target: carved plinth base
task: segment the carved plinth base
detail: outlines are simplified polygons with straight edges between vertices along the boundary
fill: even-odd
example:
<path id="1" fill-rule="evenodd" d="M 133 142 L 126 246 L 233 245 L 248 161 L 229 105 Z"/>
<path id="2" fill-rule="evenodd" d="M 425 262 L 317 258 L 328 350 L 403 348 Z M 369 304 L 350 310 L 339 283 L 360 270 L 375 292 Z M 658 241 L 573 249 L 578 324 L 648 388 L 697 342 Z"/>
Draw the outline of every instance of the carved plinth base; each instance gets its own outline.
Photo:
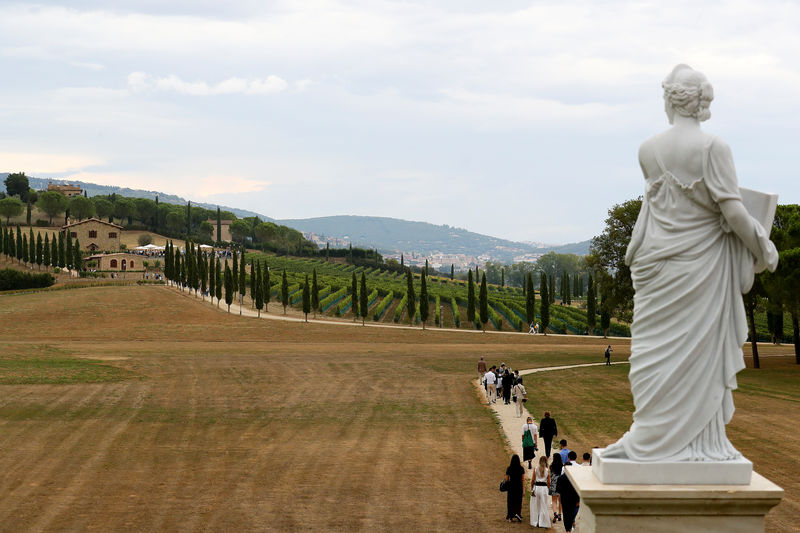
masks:
<path id="1" fill-rule="evenodd" d="M 752 462 L 744 458 L 732 461 L 716 462 L 660 462 L 648 463 L 636 462 L 624 459 L 604 458 L 602 449 L 593 449 L 592 469 L 595 475 L 601 482 L 609 484 L 649 484 L 656 480 L 665 485 L 747 485 L 751 482 Z"/>
<path id="2" fill-rule="evenodd" d="M 605 484 L 598 480 L 590 468 L 576 466 L 566 468 L 567 475 L 581 498 L 578 520 L 580 533 L 604 533 L 634 531 L 654 533 L 681 532 L 724 533 L 764 532 L 764 516 L 774 506 L 778 504 L 783 496 L 783 489 L 753 471 L 749 485 L 639 485 Z"/>

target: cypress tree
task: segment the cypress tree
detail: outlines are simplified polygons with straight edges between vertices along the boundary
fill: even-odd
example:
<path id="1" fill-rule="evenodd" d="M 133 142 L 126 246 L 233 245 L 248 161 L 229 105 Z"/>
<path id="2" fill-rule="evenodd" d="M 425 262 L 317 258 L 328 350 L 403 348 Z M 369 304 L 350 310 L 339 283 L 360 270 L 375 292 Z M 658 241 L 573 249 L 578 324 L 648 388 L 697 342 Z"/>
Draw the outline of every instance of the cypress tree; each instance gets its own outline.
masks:
<path id="1" fill-rule="evenodd" d="M 68 229 L 66 232 L 65 255 L 65 265 L 67 269 L 72 269 L 73 252 L 72 248 L 73 248 L 71 233 Z"/>
<path id="2" fill-rule="evenodd" d="M 309 281 L 308 276 L 306 273 L 305 280 L 303 285 L 302 294 L 302 307 L 305 318 L 305 322 L 308 322 L 307 316 L 311 309 L 311 303 Z"/>
<path id="3" fill-rule="evenodd" d="M 194 244 L 190 242 L 186 249 L 185 261 L 186 265 L 186 279 L 189 290 L 192 291 L 194 287 L 194 283 L 196 272 L 195 273 L 194 248 Z"/>
<path id="4" fill-rule="evenodd" d="M 360 286 L 360 312 L 362 320 L 362 326 L 365 325 L 365 320 L 368 313 L 368 304 L 369 306 L 367 290 L 365 273 L 362 271 Z"/>
<path id="5" fill-rule="evenodd" d="M 429 315 L 429 303 L 427 287 L 427 268 L 423 272 L 421 278 L 420 306 L 420 319 L 422 323 L 423 330 L 425 329 L 427 320 Z"/>
<path id="6" fill-rule="evenodd" d="M 603 338 L 607 337 L 610 327 L 610 323 L 611 317 L 609 308 L 609 290 L 603 287 L 602 294 L 600 320 L 600 326 L 603 331 Z"/>
<path id="7" fill-rule="evenodd" d="M 46 232 L 43 247 L 43 262 L 46 268 L 51 265 L 51 246 L 49 240 L 49 236 Z"/>
<path id="8" fill-rule="evenodd" d="M 429 265 L 427 258 L 425 261 L 424 273 L 426 274 L 428 273 Z"/>
<path id="9" fill-rule="evenodd" d="M 314 318 L 316 318 L 316 314 L 319 307 L 319 289 L 318 285 L 316 269 L 313 269 L 312 278 L 311 303 L 312 308 L 314 312 Z"/>
<path id="10" fill-rule="evenodd" d="M 403 267 L 404 267 L 404 256 L 401 252 L 401 259 L 400 266 Z"/>
<path id="11" fill-rule="evenodd" d="M 270 272 L 266 260 L 262 266 L 262 277 L 261 275 L 263 297 L 265 308 L 265 312 L 268 312 L 268 305 L 270 301 L 271 297 Z"/>
<path id="12" fill-rule="evenodd" d="M 251 298 L 253 305 L 255 306 L 256 297 L 260 287 L 259 287 L 257 278 L 256 273 L 255 261 L 251 260 L 250 290 Z"/>
<path id="13" fill-rule="evenodd" d="M 243 300 L 246 294 L 246 261 L 244 253 L 244 249 L 242 249 L 241 256 L 239 263 L 240 268 L 239 275 L 238 288 L 240 296 L 240 316 L 242 313 Z"/>
<path id="14" fill-rule="evenodd" d="M 36 246 L 36 262 L 40 269 L 43 262 L 43 254 L 44 244 L 42 238 L 41 233 L 37 233 Z"/>
<path id="15" fill-rule="evenodd" d="M 216 241 L 217 243 L 221 243 L 222 242 L 221 233 L 221 213 L 219 205 L 217 208 L 217 237 Z"/>
<path id="16" fill-rule="evenodd" d="M 483 327 L 483 331 L 485 332 L 485 325 L 489 318 L 488 307 L 488 291 L 486 277 L 483 272 L 481 281 L 479 298 L 480 304 L 480 320 Z"/>
<path id="17" fill-rule="evenodd" d="M 7 243 L 8 256 L 9 260 L 10 260 L 16 257 L 16 250 L 15 241 L 12 236 L 10 228 L 7 237 L 8 245 Z"/>
<path id="18" fill-rule="evenodd" d="M 546 336 L 546 331 L 549 324 L 549 308 L 551 301 L 551 292 L 548 288 L 547 278 L 546 274 L 542 271 L 540 282 L 540 295 L 541 301 L 540 308 L 541 330 Z"/>
<path id="19" fill-rule="evenodd" d="M 259 264 L 251 265 L 251 275 L 255 280 L 254 289 L 251 289 L 255 296 L 255 306 L 257 310 L 259 319 L 260 318 L 260 314 L 264 304 L 262 285 L 261 273 L 261 269 Z"/>
<path id="20" fill-rule="evenodd" d="M 237 252 L 234 248 L 232 251 L 232 270 L 234 277 L 232 281 L 234 291 L 238 290 L 238 263 Z"/>
<path id="21" fill-rule="evenodd" d="M 407 269 L 407 311 L 409 318 L 409 323 L 413 325 L 413 321 L 416 313 L 416 296 L 414 292 L 413 279 L 413 275 L 410 269 Z"/>
<path id="22" fill-rule="evenodd" d="M 549 303 L 552 304 L 555 302 L 555 282 L 554 275 L 548 275 L 548 289 Z"/>
<path id="23" fill-rule="evenodd" d="M 82 255 L 80 247 L 79 239 L 76 238 L 73 248 L 73 257 L 72 261 L 73 269 L 77 271 L 83 270 L 82 259 Z"/>
<path id="24" fill-rule="evenodd" d="M 451 268 L 450 279 L 453 280 L 454 280 L 454 264 L 451 263 Z"/>
<path id="25" fill-rule="evenodd" d="M 30 201 L 27 202 L 26 213 L 26 225 L 31 226 L 32 210 L 32 205 Z"/>
<path id="26" fill-rule="evenodd" d="M 468 278 L 467 283 L 468 287 L 467 310 L 467 318 L 470 323 L 475 323 L 475 295 L 473 279 L 473 273 L 471 269 L 469 269 L 468 274 Z"/>
<path id="27" fill-rule="evenodd" d="M 23 235 L 22 247 L 22 251 L 21 258 L 23 262 L 28 263 L 29 259 L 29 247 L 28 242 L 27 235 Z"/>
<path id="28" fill-rule="evenodd" d="M 562 282 L 564 286 L 562 290 L 564 295 L 563 300 L 566 305 L 570 305 L 571 303 L 570 276 L 564 271 Z"/>
<path id="29" fill-rule="evenodd" d="M 16 242 L 16 257 L 19 263 L 22 261 L 23 255 L 23 238 L 20 227 L 21 226 L 17 225 Z"/>
<path id="30" fill-rule="evenodd" d="M 6 228 L 2 225 L 2 221 L 0 221 L 0 252 L 4 255 L 6 254 L 7 240 L 7 233 Z"/>
<path id="31" fill-rule="evenodd" d="M 357 280 L 355 272 L 352 273 L 351 290 L 351 306 L 353 314 L 354 322 L 357 318 L 359 309 L 358 294 L 358 290 Z"/>
<path id="32" fill-rule="evenodd" d="M 233 285 L 233 277 L 231 270 L 229 266 L 226 261 L 225 267 L 224 274 L 225 297 L 227 308 L 228 313 L 230 313 L 230 306 L 233 301 L 234 290 Z"/>
<path id="33" fill-rule="evenodd" d="M 217 264 L 216 256 L 212 253 L 208 259 L 208 290 L 210 298 L 212 305 L 216 292 L 216 262 Z"/>
<path id="34" fill-rule="evenodd" d="M 526 289 L 526 318 L 529 325 L 533 323 L 535 319 L 535 294 L 533 286 L 532 273 L 529 272 L 526 277 L 525 285 Z"/>
<path id="35" fill-rule="evenodd" d="M 587 300 L 587 305 L 586 309 L 587 315 L 587 327 L 589 335 L 593 335 L 596 323 L 596 301 L 594 284 L 593 279 L 591 274 L 588 275 Z"/>
<path id="36" fill-rule="evenodd" d="M 219 307 L 222 294 L 223 278 L 221 262 L 217 257 L 215 263 L 215 286 L 217 302 L 217 306 Z"/>
<path id="37" fill-rule="evenodd" d="M 326 242 L 326 252 L 325 257 L 326 255 L 326 261 L 330 260 L 329 259 L 329 251 L 330 249 L 329 242 Z"/>
<path id="38" fill-rule="evenodd" d="M 36 252 L 36 242 L 32 227 L 29 230 L 29 235 L 28 240 L 29 250 L 28 252 L 29 262 L 31 265 L 35 263 L 37 255 Z"/>
<path id="39" fill-rule="evenodd" d="M 206 254 L 201 251 L 200 254 L 199 272 L 200 276 L 200 282 L 201 298 L 203 301 L 208 287 L 208 265 L 207 258 Z"/>
<path id="40" fill-rule="evenodd" d="M 56 258 L 57 256 L 57 266 L 64 268 L 66 262 L 65 258 L 65 254 L 64 235 L 62 231 L 58 235 L 57 253 Z M 54 259 L 54 263 L 56 262 Z"/>
<path id="41" fill-rule="evenodd" d="M 182 288 L 187 286 L 188 279 L 187 276 L 187 263 L 188 257 L 186 253 L 181 257 L 180 267 L 181 265 L 180 276 L 180 281 Z"/>
<path id="42" fill-rule="evenodd" d="M 283 271 L 281 285 L 281 303 L 284 309 L 284 316 L 286 313 L 287 307 L 289 303 L 288 282 L 287 274 L 285 268 Z"/>
<path id="43" fill-rule="evenodd" d="M 192 221 L 191 220 L 191 202 L 190 200 L 187 204 L 186 218 L 187 224 L 187 236 L 190 236 L 191 234 Z M 234 276 L 236 273 L 234 269 L 234 271 Z"/>
<path id="44" fill-rule="evenodd" d="M 501 268 L 501 287 L 504 287 L 505 285 L 505 269 L 503 268 Z"/>

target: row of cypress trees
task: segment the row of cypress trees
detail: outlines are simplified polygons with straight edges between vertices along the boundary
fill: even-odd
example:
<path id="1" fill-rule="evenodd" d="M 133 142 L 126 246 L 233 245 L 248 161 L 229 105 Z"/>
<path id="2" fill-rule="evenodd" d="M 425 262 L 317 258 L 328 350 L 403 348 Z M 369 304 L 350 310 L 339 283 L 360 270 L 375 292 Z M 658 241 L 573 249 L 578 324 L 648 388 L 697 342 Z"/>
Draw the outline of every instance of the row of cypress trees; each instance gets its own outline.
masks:
<path id="1" fill-rule="evenodd" d="M 46 232 L 43 239 L 40 231 L 34 236 L 32 227 L 27 235 L 17 224 L 16 231 L 10 226 L 3 226 L 0 222 L 0 252 L 10 260 L 16 259 L 20 264 L 24 263 L 30 266 L 37 265 L 40 270 L 42 266 L 49 267 L 58 267 L 79 270 L 83 269 L 82 255 L 79 240 L 75 239 L 74 244 L 70 232 L 59 233 L 51 240 Z"/>

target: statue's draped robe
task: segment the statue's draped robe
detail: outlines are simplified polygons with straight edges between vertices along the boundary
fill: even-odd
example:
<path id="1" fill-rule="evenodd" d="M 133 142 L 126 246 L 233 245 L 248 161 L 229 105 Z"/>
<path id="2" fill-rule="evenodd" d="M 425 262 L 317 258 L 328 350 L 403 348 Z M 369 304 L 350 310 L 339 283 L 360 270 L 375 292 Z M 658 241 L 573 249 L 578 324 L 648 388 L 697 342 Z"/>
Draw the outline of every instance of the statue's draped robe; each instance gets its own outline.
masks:
<path id="1" fill-rule="evenodd" d="M 747 325 L 742 296 L 753 285 L 754 257 L 728 226 L 721 214 L 719 203 L 729 199 L 741 199 L 731 154 L 726 146 L 716 148 L 712 136 L 704 147 L 704 175 L 689 183 L 683 183 L 670 172 L 656 155 L 661 174 L 647 179 L 645 194 L 626 257 L 626 263 L 630 266 L 635 290 L 630 365 L 630 380 L 635 408 L 631 429 L 603 454 L 641 461 L 715 461 L 739 458 L 740 454 L 727 439 L 725 429 L 734 412 L 732 392 L 736 387 L 736 374 L 744 368 L 742 347 L 747 337 Z M 769 234 L 751 217 L 752 229 L 763 243 Z"/>

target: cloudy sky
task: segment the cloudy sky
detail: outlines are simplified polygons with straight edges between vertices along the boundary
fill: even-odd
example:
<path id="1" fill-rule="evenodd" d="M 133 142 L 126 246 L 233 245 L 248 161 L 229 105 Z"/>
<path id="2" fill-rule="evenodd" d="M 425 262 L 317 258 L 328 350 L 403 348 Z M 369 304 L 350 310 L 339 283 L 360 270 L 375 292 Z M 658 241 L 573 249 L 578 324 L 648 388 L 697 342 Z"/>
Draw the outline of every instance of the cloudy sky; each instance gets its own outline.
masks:
<path id="1" fill-rule="evenodd" d="M 0 171 L 24 171 L 32 176 L 68 178 L 170 192 L 194 200 L 246 208 L 277 218 L 299 218 L 339 214 L 377 215 L 447 224 L 506 238 L 562 243 L 586 239 L 600 232 L 608 207 L 641 194 L 643 183 L 636 159 L 639 142 L 666 127 L 659 83 L 675 64 L 685 62 L 706 73 L 716 90 L 711 119 L 704 127 L 726 139 L 733 149 L 741 185 L 779 193 L 782 203 L 800 203 L 799 149 L 800 131 L 800 4 L 788 1 L 727 2 L 505 1 L 338 1 L 76 0 L 38 3 L 0 1 Z"/>

